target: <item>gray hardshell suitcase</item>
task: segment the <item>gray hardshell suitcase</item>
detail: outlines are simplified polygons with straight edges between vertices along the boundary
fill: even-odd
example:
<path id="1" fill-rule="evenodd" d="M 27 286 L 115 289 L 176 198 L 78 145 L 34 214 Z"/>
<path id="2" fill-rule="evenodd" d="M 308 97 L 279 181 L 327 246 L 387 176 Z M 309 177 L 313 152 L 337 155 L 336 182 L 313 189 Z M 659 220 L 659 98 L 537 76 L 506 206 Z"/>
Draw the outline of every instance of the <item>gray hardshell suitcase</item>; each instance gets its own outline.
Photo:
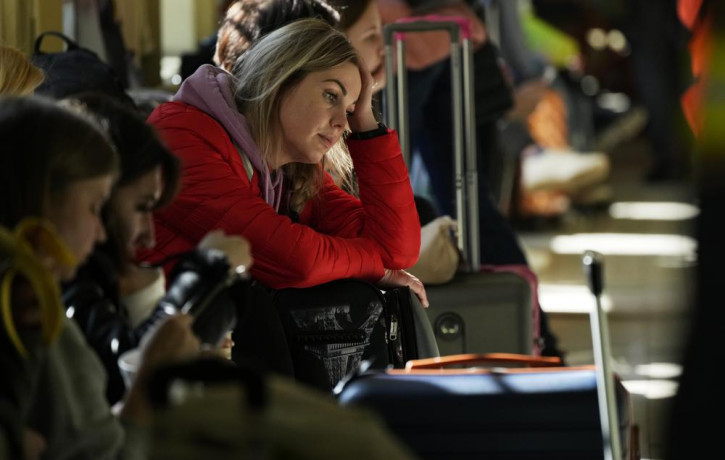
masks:
<path id="1" fill-rule="evenodd" d="M 387 81 L 384 112 L 386 124 L 398 131 L 404 157 L 410 165 L 408 122 L 407 104 L 404 35 L 408 33 L 446 30 L 451 37 L 452 109 L 454 140 L 456 215 L 458 230 L 458 241 L 465 267 L 450 283 L 426 287 L 430 305 L 427 313 L 434 329 L 441 354 L 503 352 L 529 354 L 538 354 L 538 309 L 535 302 L 536 290 L 535 275 L 524 266 L 482 268 L 480 261 L 480 240 L 478 224 L 478 188 L 472 56 L 469 20 L 465 18 L 432 16 L 421 16 L 386 25 L 384 29 Z"/>

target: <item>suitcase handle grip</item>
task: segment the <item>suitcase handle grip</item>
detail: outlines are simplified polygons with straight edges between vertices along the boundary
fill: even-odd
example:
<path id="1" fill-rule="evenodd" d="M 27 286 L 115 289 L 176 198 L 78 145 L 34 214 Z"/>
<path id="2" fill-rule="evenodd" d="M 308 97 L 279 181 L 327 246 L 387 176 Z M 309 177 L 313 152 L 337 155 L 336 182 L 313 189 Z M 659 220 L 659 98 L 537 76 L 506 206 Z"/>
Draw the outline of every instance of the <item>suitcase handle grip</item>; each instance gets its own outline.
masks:
<path id="1" fill-rule="evenodd" d="M 436 23 L 456 23 L 459 27 L 461 35 L 463 39 L 469 39 L 471 36 L 471 20 L 463 16 L 445 16 L 431 14 L 433 15 L 416 16 L 404 17 L 395 21 L 396 24 L 414 24 L 415 29 L 409 29 L 417 31 L 436 30 L 441 28 L 441 25 Z"/>
<path id="2" fill-rule="evenodd" d="M 389 44 L 394 41 L 403 41 L 406 32 L 420 32 L 447 31 L 451 38 L 451 43 L 459 43 L 463 40 L 470 40 L 472 27 L 471 22 L 468 18 L 461 16 L 450 16 L 429 15 L 425 16 L 419 16 L 407 17 L 399 19 L 394 23 L 385 25 L 384 30 L 384 43 Z"/>
<path id="3" fill-rule="evenodd" d="M 528 355 L 504 353 L 490 353 L 488 354 L 461 354 L 408 361 L 406 365 L 406 371 L 442 368 L 453 365 L 494 364 L 498 363 L 519 364 L 525 365 L 529 367 L 554 367 L 561 366 L 563 361 L 558 357 L 540 357 Z"/>

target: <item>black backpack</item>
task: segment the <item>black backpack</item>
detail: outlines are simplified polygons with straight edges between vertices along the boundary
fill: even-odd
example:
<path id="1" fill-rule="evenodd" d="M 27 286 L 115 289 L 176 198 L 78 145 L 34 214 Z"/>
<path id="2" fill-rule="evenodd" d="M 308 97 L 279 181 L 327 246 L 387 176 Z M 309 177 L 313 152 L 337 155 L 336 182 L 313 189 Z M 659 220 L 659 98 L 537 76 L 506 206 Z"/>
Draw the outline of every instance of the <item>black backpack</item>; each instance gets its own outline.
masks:
<path id="1" fill-rule="evenodd" d="M 92 91 L 103 93 L 135 108 L 135 104 L 125 90 L 115 71 L 107 64 L 101 60 L 97 54 L 90 50 L 82 47 L 61 32 L 49 31 L 38 36 L 35 42 L 31 62 L 42 70 L 45 75 L 45 80 L 36 90 L 36 94 L 45 95 L 59 100 L 77 93 Z M 49 53 L 41 51 L 43 39 L 49 36 L 59 37 L 66 44 L 66 51 Z"/>

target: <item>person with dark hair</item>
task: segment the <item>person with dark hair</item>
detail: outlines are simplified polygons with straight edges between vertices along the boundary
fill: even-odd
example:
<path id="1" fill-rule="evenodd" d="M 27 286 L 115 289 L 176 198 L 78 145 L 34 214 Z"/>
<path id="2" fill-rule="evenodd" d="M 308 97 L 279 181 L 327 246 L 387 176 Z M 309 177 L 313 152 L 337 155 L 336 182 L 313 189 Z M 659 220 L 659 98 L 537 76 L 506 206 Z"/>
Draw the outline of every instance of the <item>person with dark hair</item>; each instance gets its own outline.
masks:
<path id="1" fill-rule="evenodd" d="M 698 66 L 703 62 L 696 56 L 688 56 L 688 42 L 692 33 L 678 18 L 678 0 L 661 0 L 653 3 L 639 0 L 626 3 L 629 23 L 623 30 L 627 32 L 632 48 L 632 67 L 636 92 L 647 112 L 648 118 L 645 130 L 652 145 L 651 165 L 645 179 L 652 183 L 689 181 L 692 177 L 691 164 L 689 156 L 694 146 L 695 139 L 687 127 L 689 113 L 684 112 L 679 100 L 693 75 L 688 75 L 693 68 L 687 69 L 684 65 L 690 57 Z"/>
<path id="2" fill-rule="evenodd" d="M 375 0 L 381 12 L 374 12 L 378 17 L 382 15 L 382 23 L 392 22 L 401 17 L 431 14 L 468 17 L 471 21 L 472 29 L 471 41 L 474 46 L 473 63 L 476 86 L 475 92 L 479 193 L 479 223 L 482 264 L 495 266 L 510 265 L 528 265 L 526 255 L 508 220 L 495 205 L 491 184 L 498 180 L 498 173 L 494 174 L 490 168 L 496 165 L 492 158 L 498 148 L 497 122 L 512 106 L 505 103 L 513 90 L 503 78 L 497 50 L 486 36 L 483 12 L 477 2 L 469 0 Z M 412 149 L 418 151 L 430 174 L 438 213 L 454 215 L 453 161 L 450 154 L 453 143 L 452 123 L 440 123 L 440 113 L 449 113 L 452 101 L 448 42 L 433 34 L 417 34 L 409 36 L 406 45 L 406 62 L 408 66 L 410 128 Z M 537 305 L 540 320 L 541 352 L 545 355 L 563 356 L 556 337 L 550 330 L 545 312 Z M 357 9 L 353 0 L 334 0 L 342 15 L 341 22 L 350 22 L 345 16 L 347 9 L 352 12 Z M 355 30 L 350 26 L 347 33 Z"/>
<path id="3" fill-rule="evenodd" d="M 385 88 L 385 66 L 381 19 L 377 7 L 376 1 L 372 0 L 349 1 L 343 0 L 331 0 L 330 2 L 338 11 L 340 15 L 339 29 L 344 32 L 362 58 L 369 67 L 374 80 L 374 89 L 376 93 Z"/>
<path id="4" fill-rule="evenodd" d="M 295 20 L 306 18 L 318 18 L 333 26 L 337 25 L 340 16 L 325 0 L 245 0 L 235 2 L 229 7 L 218 31 L 216 49 L 213 60 L 215 64 L 226 70 L 231 72 L 236 61 L 253 43 L 263 36 Z"/>
<path id="5" fill-rule="evenodd" d="M 12 321 L 16 332 L 14 341 L 8 322 L 0 331 L 0 365 L 3 377 L 0 381 L 0 423 L 5 431 L 8 419 L 13 459 L 30 453 L 47 458 L 112 458 L 123 452 L 136 452 L 144 446 L 142 426 L 149 421 L 150 407 L 144 387 L 150 372 L 161 363 L 181 359 L 195 353 L 199 345 L 190 328 L 190 316 L 178 315 L 165 320 L 156 331 L 143 352 L 141 367 L 117 420 L 104 397 L 105 371 L 75 323 L 65 318 L 57 288 L 58 283 L 72 279 L 79 263 L 83 263 L 92 251 L 95 243 L 105 241 L 106 235 L 101 219 L 101 211 L 117 174 L 119 159 L 102 132 L 91 120 L 38 98 L 5 98 L 0 103 L 0 137 L 4 147 L 0 152 L 0 225 L 25 242 L 16 244 L 13 250 L 26 253 L 23 257 L 36 260 L 38 267 L 33 277 L 16 265 L 18 259 L 3 253 L 0 274 L 4 286 L 3 302 L 10 302 L 11 319 L 4 315 L 2 322 Z"/>
<path id="6" fill-rule="evenodd" d="M 220 26 L 216 34 L 205 38 L 199 43 L 196 52 L 182 54 L 180 74 L 183 80 L 191 75 L 203 64 L 217 65 L 230 72 L 236 58 L 249 48 L 251 44 L 262 36 L 294 20 L 306 18 L 318 18 L 335 26 L 340 18 L 337 12 L 324 0 L 227 0 L 222 2 L 218 9 L 220 21 Z"/>
<path id="7" fill-rule="evenodd" d="M 153 129 L 137 114 L 117 101 L 100 94 L 85 93 L 63 102 L 100 119 L 120 157 L 120 175 L 102 214 L 108 237 L 91 255 L 87 263 L 79 269 L 78 276 L 65 287 L 63 298 L 69 318 L 73 318 L 103 362 L 108 376 L 106 395 L 111 405 L 122 399 L 126 388 L 118 364 L 119 357 L 125 352 L 137 347 L 144 336 L 161 320 L 172 314 L 159 302 L 166 294 L 165 279 L 161 270 L 140 267 L 133 261 L 138 249 L 154 247 L 155 239 L 151 212 L 171 203 L 179 187 L 179 160 L 161 143 Z M 213 233 L 202 241 L 201 247 L 215 247 L 225 252 L 198 249 L 180 257 L 186 266 L 196 267 L 196 273 L 202 273 L 212 264 L 225 262 L 224 253 L 232 266 L 250 263 L 248 244 L 240 237 L 229 237 Z M 172 279 L 170 285 L 172 290 L 179 280 Z"/>

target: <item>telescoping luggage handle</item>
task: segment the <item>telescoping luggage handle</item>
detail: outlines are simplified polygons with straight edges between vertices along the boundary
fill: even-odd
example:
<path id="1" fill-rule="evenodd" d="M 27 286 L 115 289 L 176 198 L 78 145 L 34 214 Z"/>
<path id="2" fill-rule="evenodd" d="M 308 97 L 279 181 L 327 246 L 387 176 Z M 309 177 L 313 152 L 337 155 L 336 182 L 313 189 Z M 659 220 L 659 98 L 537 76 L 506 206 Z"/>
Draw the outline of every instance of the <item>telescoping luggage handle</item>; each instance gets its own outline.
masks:
<path id="1" fill-rule="evenodd" d="M 622 448 L 620 440 L 619 421 L 617 409 L 615 390 L 615 384 L 610 361 L 610 353 L 609 336 L 607 322 L 601 303 L 601 296 L 603 289 L 603 256 L 595 251 L 586 251 L 582 258 L 582 263 L 588 279 L 590 289 L 595 299 L 595 308 L 590 311 L 590 322 L 596 372 L 598 401 L 604 449 L 604 460 L 620 460 Z"/>
<path id="2" fill-rule="evenodd" d="M 450 34 L 451 50 L 452 113 L 453 117 L 456 214 L 458 229 L 458 245 L 471 272 L 478 272 L 480 265 L 480 245 L 478 213 L 478 186 L 473 85 L 472 47 L 470 39 L 471 24 L 469 18 L 450 16 L 429 15 L 401 19 L 384 27 L 384 36 L 386 67 L 385 119 L 386 124 L 398 132 L 405 162 L 410 166 L 410 152 L 407 103 L 404 37 L 406 33 L 438 31 L 446 31 Z"/>

